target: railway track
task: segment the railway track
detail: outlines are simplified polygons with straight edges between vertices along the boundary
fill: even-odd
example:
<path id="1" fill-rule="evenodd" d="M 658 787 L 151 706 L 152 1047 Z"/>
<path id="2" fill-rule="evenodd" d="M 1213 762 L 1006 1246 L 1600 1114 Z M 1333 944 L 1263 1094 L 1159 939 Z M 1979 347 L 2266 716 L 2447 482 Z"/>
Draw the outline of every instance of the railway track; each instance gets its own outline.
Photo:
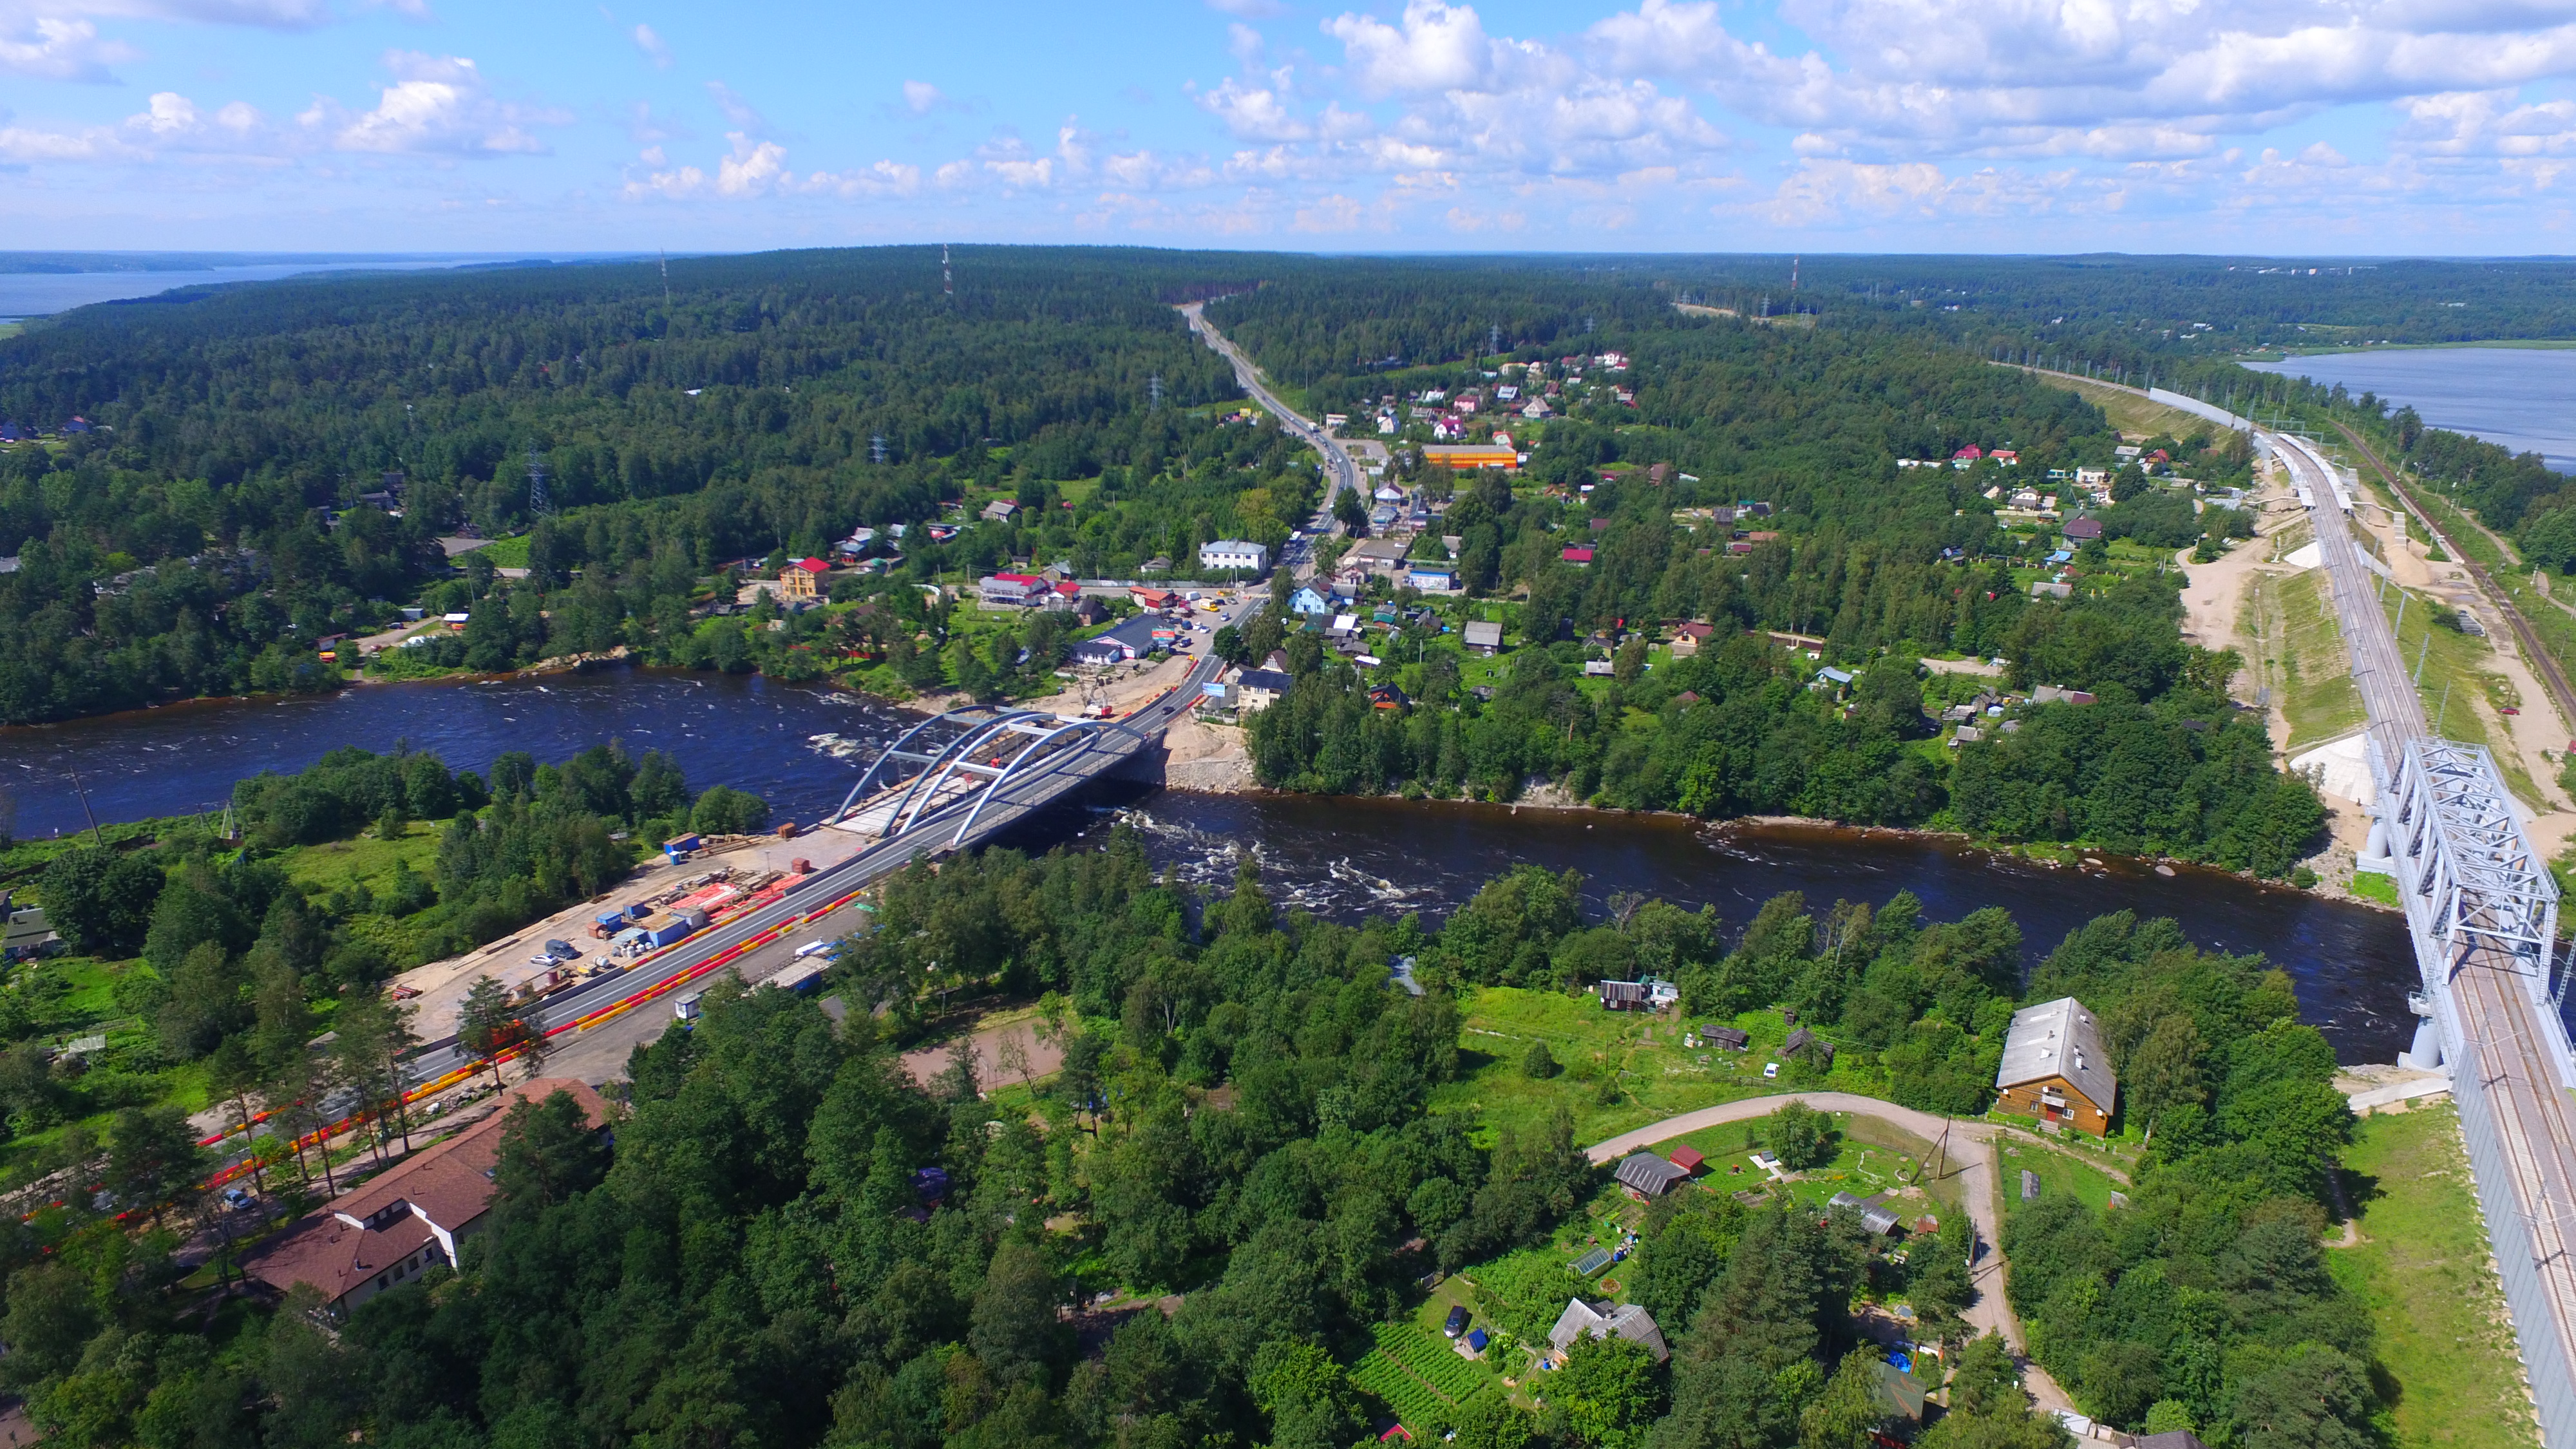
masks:
<path id="1" fill-rule="evenodd" d="M 2550 693 L 2563 723 L 2576 738 L 2576 692 L 2559 660 L 2544 648 L 2524 615 L 2487 570 L 2455 542 L 2416 501 L 2396 470 L 2390 469 L 2362 437 L 2347 425 L 2336 423 L 2348 444 L 2381 476 L 2407 509 L 2454 560 L 2462 565 L 2489 604 L 2505 620 L 2534 671 Z"/>
<path id="2" fill-rule="evenodd" d="M 2455 948 L 2415 931 L 2415 942 L 2428 984 L 2444 981 L 2459 1040 L 2449 1064 L 2525 1367 L 2539 1404 L 2545 1443 L 2576 1444 L 2576 1407 L 2566 1389 L 2576 1385 L 2576 1115 L 2530 975 L 2536 967 L 2462 929 L 2451 933 Z M 2378 759 L 2383 789 L 2408 745 L 2433 738 L 2387 622 L 2369 588 L 2345 512 L 2333 505 L 2326 460 L 2296 438 L 2283 438 L 2275 449 L 2320 502 L 2311 513 Z M 2411 902 L 2421 895 L 2421 882 L 2403 883 Z"/>

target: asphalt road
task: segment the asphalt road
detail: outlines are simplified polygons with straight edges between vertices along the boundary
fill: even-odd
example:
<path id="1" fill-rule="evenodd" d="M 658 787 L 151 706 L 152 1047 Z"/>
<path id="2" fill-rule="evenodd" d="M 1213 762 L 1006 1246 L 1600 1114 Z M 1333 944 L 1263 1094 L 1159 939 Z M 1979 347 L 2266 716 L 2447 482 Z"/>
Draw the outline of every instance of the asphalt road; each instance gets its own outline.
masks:
<path id="1" fill-rule="evenodd" d="M 1317 450 L 1324 462 L 1327 487 L 1319 514 L 1331 531 L 1340 532 L 1339 524 L 1330 522 L 1338 494 L 1345 486 L 1366 493 L 1360 468 L 1344 447 L 1317 423 L 1290 409 L 1266 387 L 1255 364 L 1203 317 L 1204 303 L 1189 303 L 1180 308 L 1191 329 L 1232 364 L 1238 383 L 1255 401 L 1278 418 L 1282 427 Z M 1292 543 L 1280 560 L 1301 580 L 1312 576 L 1311 550 Z"/>

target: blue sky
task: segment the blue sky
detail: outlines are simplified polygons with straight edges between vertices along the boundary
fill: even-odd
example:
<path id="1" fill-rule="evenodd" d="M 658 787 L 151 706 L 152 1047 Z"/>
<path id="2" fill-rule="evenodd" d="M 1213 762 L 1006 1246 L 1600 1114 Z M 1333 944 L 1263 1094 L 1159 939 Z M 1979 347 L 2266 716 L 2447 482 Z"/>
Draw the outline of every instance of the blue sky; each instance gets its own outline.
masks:
<path id="1" fill-rule="evenodd" d="M 1191 0 L 1121 4 L 507 4 L 492 0 L 0 0 L 0 248 L 704 250 L 897 241 L 1074 241 L 1338 250 L 2051 250 L 2488 253 L 2574 252 L 2576 0 L 1493 0 L 1489 3 Z"/>

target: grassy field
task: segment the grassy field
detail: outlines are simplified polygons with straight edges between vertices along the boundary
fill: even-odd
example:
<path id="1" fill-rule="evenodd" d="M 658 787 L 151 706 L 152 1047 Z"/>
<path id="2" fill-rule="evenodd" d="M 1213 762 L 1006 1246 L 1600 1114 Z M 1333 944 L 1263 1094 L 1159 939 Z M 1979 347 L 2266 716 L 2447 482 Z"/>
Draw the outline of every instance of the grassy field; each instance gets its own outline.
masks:
<path id="1" fill-rule="evenodd" d="M 2286 577 L 2254 574 L 2249 580 L 2238 627 L 2249 643 L 2249 668 L 2280 704 L 2290 731 L 2283 747 L 2292 749 L 2345 735 L 2364 721 L 2364 707 L 2325 591 L 2323 570 L 2313 569 Z"/>
<path id="2" fill-rule="evenodd" d="M 2369 1307 L 2378 1335 L 2376 1373 L 2395 1386 L 2392 1443 L 2405 1449 L 2518 1449 L 2538 1443 L 2458 1130 L 2456 1111 L 2444 1102 L 2394 1115 L 2379 1113 L 2362 1121 L 2344 1157 L 2346 1185 L 2359 1206 L 2358 1243 L 2328 1254 L 2336 1280 Z"/>
<path id="3" fill-rule="evenodd" d="M 1460 994 L 1465 1016 L 1463 1078 L 1435 1093 L 1432 1110 L 1476 1118 L 1482 1135 L 1504 1126 L 1525 1130 L 1542 1126 L 1560 1102 L 1572 1107 L 1577 1142 L 1594 1142 L 1672 1115 L 1740 1098 L 1805 1089 L 1876 1092 L 1876 1083 L 1841 1069 L 1823 1079 L 1799 1076 L 1804 1069 L 1785 1064 L 1777 1080 L 1762 1077 L 1763 1065 L 1774 1060 L 1787 1031 L 1776 1012 L 1752 1012 L 1732 1022 L 1754 1038 L 1748 1052 L 1684 1048 L 1680 1025 L 1605 1010 L 1592 998 L 1510 988 L 1469 988 Z M 1522 1068 L 1532 1042 L 1545 1042 L 1566 1074 L 1551 1080 L 1529 1079 Z"/>
<path id="4" fill-rule="evenodd" d="M 414 820 L 399 841 L 378 840 L 372 831 L 362 838 L 303 847 L 282 853 L 279 858 L 290 879 L 310 890 L 326 893 L 361 884 L 380 896 L 387 892 L 398 860 L 420 875 L 434 874 L 441 826 Z"/>
<path id="5" fill-rule="evenodd" d="M 478 551 L 495 567 L 525 568 L 529 566 L 530 552 L 530 539 L 528 534 L 494 540 Z"/>
<path id="6" fill-rule="evenodd" d="M 2400 905 L 2395 882 L 2391 876 L 2376 872 L 2362 873 L 2356 872 L 2350 887 L 2354 894 L 2368 900 L 2392 907 Z"/>
<path id="7" fill-rule="evenodd" d="M 2040 379 L 2050 385 L 2064 387 L 2102 408 L 2115 429 L 2141 438 L 2165 434 L 2179 438 L 2188 437 L 2195 429 L 2213 426 L 2194 415 L 2166 406 L 2118 386 L 2051 375 Z"/>
<path id="8" fill-rule="evenodd" d="M 2023 1208 L 2020 1172 L 2027 1170 L 2038 1177 L 2040 1200 L 2069 1195 L 2097 1210 L 2108 1205 L 2111 1193 L 2122 1190 L 2120 1183 L 2106 1173 L 2070 1154 L 2032 1140 L 2018 1140 L 2009 1135 L 1996 1138 L 1998 1190 L 2008 1212 Z"/>

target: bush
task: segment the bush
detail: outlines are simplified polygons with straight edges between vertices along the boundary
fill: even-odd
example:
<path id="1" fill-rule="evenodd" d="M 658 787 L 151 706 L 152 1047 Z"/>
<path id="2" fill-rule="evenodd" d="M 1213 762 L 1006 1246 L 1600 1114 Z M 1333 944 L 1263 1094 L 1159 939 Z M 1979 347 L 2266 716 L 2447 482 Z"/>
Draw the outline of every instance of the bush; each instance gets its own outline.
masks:
<path id="1" fill-rule="evenodd" d="M 1822 1166 L 1831 1161 L 1835 1153 L 1838 1135 L 1829 1116 L 1812 1109 L 1799 1099 L 1784 1104 L 1767 1122 L 1764 1138 L 1766 1144 L 1785 1169 L 1800 1171 Z"/>
<path id="2" fill-rule="evenodd" d="M 1563 1070 L 1545 1042 L 1533 1042 L 1524 1059 L 1522 1070 L 1525 1076 L 1535 1080 L 1547 1080 L 1558 1076 Z"/>
<path id="3" fill-rule="evenodd" d="M 759 797 L 716 785 L 699 796 L 691 815 L 691 827 L 702 834 L 746 834 L 760 830 L 769 819 L 770 809 Z"/>

